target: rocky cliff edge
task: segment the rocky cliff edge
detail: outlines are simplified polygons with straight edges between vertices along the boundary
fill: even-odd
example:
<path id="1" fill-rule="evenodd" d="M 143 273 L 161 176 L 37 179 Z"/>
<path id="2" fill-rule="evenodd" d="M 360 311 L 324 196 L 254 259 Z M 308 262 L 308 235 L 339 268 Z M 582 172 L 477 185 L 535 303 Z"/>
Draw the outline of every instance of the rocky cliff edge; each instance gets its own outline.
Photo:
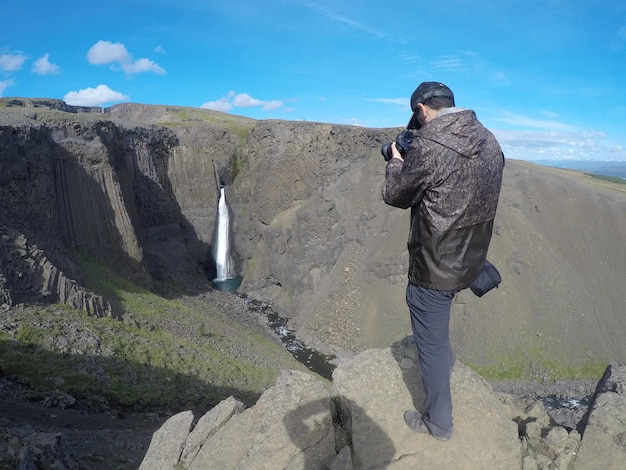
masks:
<path id="1" fill-rule="evenodd" d="M 455 425 L 453 438 L 445 443 L 412 431 L 402 421 L 403 410 L 420 407 L 424 397 L 418 370 L 417 353 L 410 336 L 388 348 L 364 351 L 336 369 L 331 388 L 309 373 L 283 370 L 274 385 L 264 393 L 256 404 L 248 409 L 233 397 L 227 399 L 198 419 L 189 411 L 173 416 L 155 433 L 140 470 L 181 469 L 255 469 L 323 470 L 440 468 L 445 469 L 566 469 L 583 470 L 595 468 L 620 469 L 626 467 L 626 452 L 623 429 L 626 422 L 626 365 L 611 364 L 598 385 L 580 431 L 556 424 L 537 400 L 495 393 L 487 382 L 460 363 L 456 363 L 452 376 L 452 387 Z"/>

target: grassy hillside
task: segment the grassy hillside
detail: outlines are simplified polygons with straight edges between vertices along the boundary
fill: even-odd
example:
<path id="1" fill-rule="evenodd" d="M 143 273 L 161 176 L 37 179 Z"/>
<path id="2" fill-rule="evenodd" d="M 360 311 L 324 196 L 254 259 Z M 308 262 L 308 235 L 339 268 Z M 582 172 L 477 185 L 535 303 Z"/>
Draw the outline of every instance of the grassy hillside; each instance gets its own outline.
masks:
<path id="1" fill-rule="evenodd" d="M 34 395 L 48 396 L 52 389 L 59 396 L 66 393 L 88 404 L 100 406 L 104 403 L 129 407 L 183 409 L 193 406 L 211 406 L 232 394 L 248 403 L 253 403 L 261 392 L 271 385 L 281 368 L 303 368 L 268 333 L 240 299 L 217 292 L 193 298 L 176 293 L 170 285 L 168 298 L 146 291 L 119 277 L 94 260 L 85 260 L 88 287 L 114 301 L 123 313 L 123 319 L 95 318 L 62 305 L 52 305 L 47 307 L 21 306 L 3 313 L 0 335 L 0 374 L 28 385 Z"/>
<path id="2" fill-rule="evenodd" d="M 626 185 L 609 178 L 571 170 L 538 166 L 528 162 L 508 161 L 489 258 L 499 267 L 504 284 L 481 300 L 463 291 L 458 297 L 453 310 L 452 331 L 461 359 L 485 376 L 496 379 L 521 378 L 548 380 L 559 378 L 599 378 L 608 362 L 626 360 L 626 350 L 620 337 L 626 328 L 625 313 L 620 291 L 626 271 L 626 260 L 623 248 L 623 235 L 626 231 Z"/>

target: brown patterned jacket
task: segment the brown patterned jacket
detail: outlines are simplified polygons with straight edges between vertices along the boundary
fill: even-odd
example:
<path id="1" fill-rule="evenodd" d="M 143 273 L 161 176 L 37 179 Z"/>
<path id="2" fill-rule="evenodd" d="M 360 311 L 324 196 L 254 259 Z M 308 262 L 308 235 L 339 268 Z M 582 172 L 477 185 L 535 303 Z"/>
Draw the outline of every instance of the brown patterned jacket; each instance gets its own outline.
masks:
<path id="1" fill-rule="evenodd" d="M 431 289 L 456 291 L 468 287 L 475 278 L 486 257 L 492 233 L 502 179 L 504 156 L 496 139 L 478 120 L 472 110 L 449 108 L 440 111 L 438 116 L 415 132 L 415 137 L 404 155 L 404 162 L 394 158 L 387 163 L 384 184 L 382 190 L 384 201 L 389 205 L 401 208 L 412 208 L 408 241 L 409 259 L 408 279 L 414 284 Z"/>

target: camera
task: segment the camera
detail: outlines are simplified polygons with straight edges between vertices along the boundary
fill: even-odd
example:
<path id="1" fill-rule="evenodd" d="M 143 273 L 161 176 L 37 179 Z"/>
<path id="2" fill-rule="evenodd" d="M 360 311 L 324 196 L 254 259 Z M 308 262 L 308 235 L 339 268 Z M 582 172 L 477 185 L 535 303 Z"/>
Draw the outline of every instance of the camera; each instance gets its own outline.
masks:
<path id="1" fill-rule="evenodd" d="M 401 155 L 403 156 L 410 145 L 414 137 L 415 137 L 412 131 L 408 129 L 405 129 L 397 135 L 395 141 L 396 143 L 396 147 Z M 381 149 L 381 153 L 385 161 L 389 161 L 393 157 L 392 148 L 392 141 L 383 143 Z"/>

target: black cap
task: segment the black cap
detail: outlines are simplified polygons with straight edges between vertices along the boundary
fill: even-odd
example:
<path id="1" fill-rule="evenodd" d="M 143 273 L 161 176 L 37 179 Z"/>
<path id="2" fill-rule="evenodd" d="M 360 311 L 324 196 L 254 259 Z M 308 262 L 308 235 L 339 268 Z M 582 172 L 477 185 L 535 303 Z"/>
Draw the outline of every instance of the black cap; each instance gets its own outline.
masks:
<path id="1" fill-rule="evenodd" d="M 422 126 L 417 119 L 415 112 L 418 104 L 426 102 L 429 98 L 436 97 L 446 97 L 454 99 L 454 94 L 445 84 L 438 82 L 422 82 L 413 93 L 410 100 L 411 108 L 414 113 L 407 126 L 408 129 L 418 129 Z"/>

